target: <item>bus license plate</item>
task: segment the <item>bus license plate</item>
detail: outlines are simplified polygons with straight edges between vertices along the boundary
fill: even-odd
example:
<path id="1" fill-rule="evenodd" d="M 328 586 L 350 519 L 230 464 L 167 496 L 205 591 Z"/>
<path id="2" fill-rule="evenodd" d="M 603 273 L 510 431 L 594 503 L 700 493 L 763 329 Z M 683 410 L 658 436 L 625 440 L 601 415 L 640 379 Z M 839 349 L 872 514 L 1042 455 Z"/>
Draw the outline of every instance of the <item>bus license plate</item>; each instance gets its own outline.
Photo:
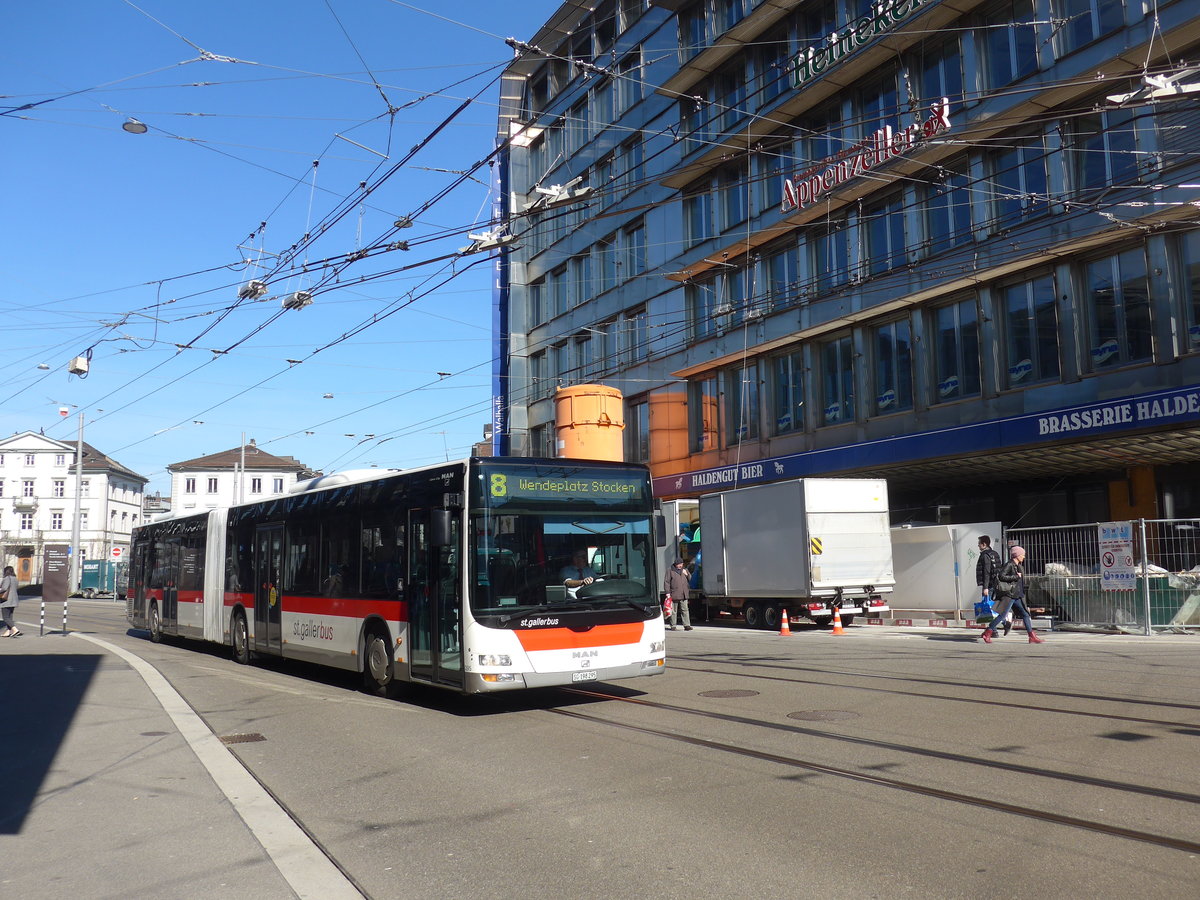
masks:
<path id="1" fill-rule="evenodd" d="M 598 680 L 598 673 L 594 670 L 585 670 L 572 673 L 572 682 L 581 682 Z"/>

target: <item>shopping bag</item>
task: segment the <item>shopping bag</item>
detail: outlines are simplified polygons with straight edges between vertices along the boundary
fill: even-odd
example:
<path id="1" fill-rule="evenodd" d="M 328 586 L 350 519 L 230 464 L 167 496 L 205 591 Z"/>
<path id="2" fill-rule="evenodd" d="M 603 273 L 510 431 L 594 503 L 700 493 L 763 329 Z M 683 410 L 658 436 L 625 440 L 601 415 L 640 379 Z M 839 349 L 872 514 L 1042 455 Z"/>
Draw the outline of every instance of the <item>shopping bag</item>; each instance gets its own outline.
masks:
<path id="1" fill-rule="evenodd" d="M 974 604 L 975 621 L 981 624 L 986 624 L 992 622 L 995 617 L 995 611 L 990 598 L 985 598 Z"/>
<path id="2" fill-rule="evenodd" d="M 664 619 L 670 616 L 672 611 L 673 603 L 671 595 L 667 595 L 663 603 L 663 609 Z"/>

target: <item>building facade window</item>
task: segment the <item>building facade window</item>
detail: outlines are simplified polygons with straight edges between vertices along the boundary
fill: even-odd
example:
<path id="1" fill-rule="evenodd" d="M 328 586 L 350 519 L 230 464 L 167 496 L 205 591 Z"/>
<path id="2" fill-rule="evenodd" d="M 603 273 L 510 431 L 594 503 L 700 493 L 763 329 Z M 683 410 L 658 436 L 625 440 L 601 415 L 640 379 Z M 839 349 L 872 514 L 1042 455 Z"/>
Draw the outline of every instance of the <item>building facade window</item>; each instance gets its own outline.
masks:
<path id="1" fill-rule="evenodd" d="M 762 311 L 766 312 L 785 308 L 794 302 L 799 292 L 798 252 L 796 245 L 791 244 L 774 250 L 767 257 L 763 265 L 765 276 L 765 300 Z"/>
<path id="2" fill-rule="evenodd" d="M 36 458 L 35 454 L 30 453 L 25 455 L 24 460 L 25 466 L 33 466 L 36 462 Z"/>
<path id="3" fill-rule="evenodd" d="M 1187 330 L 1187 352 L 1195 352 L 1200 349 L 1200 230 L 1193 230 L 1182 236 L 1178 243 L 1179 271 L 1182 295 L 1184 299 Z"/>
<path id="4" fill-rule="evenodd" d="M 834 425 L 855 420 L 855 371 L 852 338 L 848 334 L 820 343 L 819 349 L 822 377 L 822 424 Z"/>
<path id="5" fill-rule="evenodd" d="M 626 448 L 628 461 L 647 463 L 650 459 L 650 444 L 649 403 L 644 399 L 629 402 L 626 417 Z"/>
<path id="6" fill-rule="evenodd" d="M 65 497 L 65 481 L 62 479 L 55 479 L 52 483 L 52 497 L 57 498 L 61 498 Z"/>
<path id="7" fill-rule="evenodd" d="M 617 277 L 623 280 L 627 280 L 643 274 L 647 271 L 646 238 L 644 221 L 640 218 L 621 230 L 618 262 L 620 271 Z"/>
<path id="8" fill-rule="evenodd" d="M 530 383 L 530 399 L 535 400 L 548 395 L 550 382 L 547 370 L 547 356 L 545 350 L 530 354 L 529 361 Z"/>
<path id="9" fill-rule="evenodd" d="M 1069 143 L 1072 162 L 1071 173 L 1075 189 L 1079 191 L 1091 191 L 1118 185 L 1136 184 L 1140 180 L 1137 150 L 1137 138 L 1133 111 L 1128 109 L 1113 109 L 1078 117 L 1071 120 Z"/>
<path id="10" fill-rule="evenodd" d="M 250 483 L 250 490 L 252 494 L 257 494 L 262 493 L 262 477 L 252 477 Z"/>
<path id="11" fill-rule="evenodd" d="M 981 395 L 979 327 L 976 298 L 972 297 L 951 305 L 939 307 L 932 312 L 935 347 L 934 402 L 944 402 Z"/>
<path id="12" fill-rule="evenodd" d="M 1088 310 L 1090 344 L 1088 355 L 1091 371 L 1150 360 L 1153 352 L 1152 318 L 1144 248 L 1139 247 L 1085 264 L 1081 272 Z"/>
<path id="13" fill-rule="evenodd" d="M 19 531 L 32 531 L 34 526 L 34 517 L 33 513 L 25 512 L 21 512 L 19 520 Z"/>
<path id="14" fill-rule="evenodd" d="M 588 301 L 593 296 L 593 287 L 591 277 L 591 256 L 585 253 L 572 258 L 569 265 L 571 280 L 571 292 L 570 301 L 572 306 L 580 305 Z"/>
<path id="15" fill-rule="evenodd" d="M 595 272 L 597 294 L 602 293 L 614 287 L 618 282 L 617 238 L 616 234 L 610 234 L 600 239 L 593 247 L 593 271 Z"/>
<path id="16" fill-rule="evenodd" d="M 813 285 L 818 292 L 827 292 L 848 283 L 850 274 L 850 250 L 846 223 L 842 221 L 817 229 L 810 233 L 809 241 L 810 267 L 814 274 Z"/>
<path id="17" fill-rule="evenodd" d="M 685 241 L 689 247 L 702 242 L 713 236 L 713 198 L 708 181 L 695 185 L 686 192 L 683 198 L 683 207 L 685 230 Z"/>
<path id="18" fill-rule="evenodd" d="M 273 479 L 273 492 L 277 494 L 283 492 L 284 488 L 284 479 L 281 477 L 277 477 Z"/>
<path id="19" fill-rule="evenodd" d="M 757 440 L 759 436 L 760 394 L 760 380 L 757 361 L 750 361 L 744 364 L 726 369 L 721 373 L 726 417 L 724 431 L 728 445 L 732 446 L 745 441 Z"/>
<path id="20" fill-rule="evenodd" d="M 619 187 L 626 191 L 634 190 L 641 186 L 644 176 L 643 170 L 644 162 L 644 148 L 640 138 L 636 137 L 623 143 L 619 148 L 618 167 L 618 174 Z"/>
<path id="21" fill-rule="evenodd" d="M 63 529 L 63 512 L 51 512 L 51 530 L 59 531 Z"/>
<path id="22" fill-rule="evenodd" d="M 1038 43 L 1034 0 L 1004 0 L 984 12 L 977 41 L 981 48 L 984 61 L 983 74 L 985 83 L 983 88 L 995 91 L 1036 71 L 1038 67 L 1037 47 Z"/>
<path id="23" fill-rule="evenodd" d="M 911 326 L 908 319 L 902 319 L 875 327 L 872 331 L 874 354 L 873 358 L 874 382 L 874 413 L 879 414 L 888 414 L 913 408 L 912 382 L 912 351 Z"/>
<path id="24" fill-rule="evenodd" d="M 624 331 L 626 336 L 626 347 L 628 362 L 635 363 L 648 359 L 650 342 L 649 327 L 649 318 L 647 308 L 642 306 L 627 311 L 625 315 Z"/>
<path id="25" fill-rule="evenodd" d="M 639 45 L 620 59 L 617 64 L 616 75 L 616 83 L 618 114 L 626 112 L 642 99 L 643 93 L 643 72 L 642 49 Z"/>
<path id="26" fill-rule="evenodd" d="M 1047 162 L 1044 139 L 1040 136 L 1021 139 L 1014 146 L 994 152 L 988 157 L 993 194 L 992 231 L 1004 231 L 1017 225 L 1027 218 L 1048 212 L 1047 173 Z"/>
<path id="27" fill-rule="evenodd" d="M 1052 17 L 1055 23 L 1063 23 L 1055 29 L 1053 45 L 1056 57 L 1061 57 L 1073 52 L 1101 37 L 1117 30 L 1124 24 L 1125 0 L 1051 0 Z"/>
<path id="28" fill-rule="evenodd" d="M 720 401 L 717 378 L 713 376 L 689 383 L 689 433 L 692 452 L 702 452 L 716 449 L 720 446 L 719 437 L 719 430 L 721 418 Z"/>
<path id="29" fill-rule="evenodd" d="M 798 350 L 774 358 L 771 362 L 772 376 L 772 395 L 771 399 L 774 433 L 783 434 L 805 430 L 804 409 L 804 368 L 802 352 Z"/>
<path id="30" fill-rule="evenodd" d="M 22 496 L 26 498 L 31 498 L 35 496 L 35 482 L 31 479 L 25 479 L 22 483 Z"/>
<path id="31" fill-rule="evenodd" d="M 913 61 L 909 68 L 919 70 L 921 99 L 926 106 L 939 101 L 944 97 L 948 99 L 954 104 L 963 97 L 963 79 L 961 51 L 958 37 L 954 36 L 941 44 L 923 45 L 919 54 Z"/>
<path id="32" fill-rule="evenodd" d="M 55 466 L 61 467 L 66 465 L 66 458 L 65 454 L 55 454 Z"/>
<path id="33" fill-rule="evenodd" d="M 88 510 L 81 510 L 79 515 L 80 525 L 81 530 L 86 530 L 88 527 Z"/>
<path id="34" fill-rule="evenodd" d="M 1060 374 L 1059 334 L 1055 284 L 1052 276 L 1046 275 L 1031 280 L 1001 288 L 995 291 L 1004 323 L 1005 368 L 1005 387 L 1016 388 L 1031 383 L 1058 379 Z"/>
<path id="35" fill-rule="evenodd" d="M 925 229 L 925 249 L 931 256 L 973 241 L 969 184 L 965 173 L 967 165 L 965 159 L 940 168 L 929 176 L 930 180 L 918 187 L 924 215 Z"/>
<path id="36" fill-rule="evenodd" d="M 863 222 L 865 226 L 866 242 L 865 255 L 869 274 L 878 275 L 904 265 L 906 261 L 905 215 L 903 196 L 898 194 L 865 208 Z"/>
<path id="37" fill-rule="evenodd" d="M 207 492 L 214 495 L 218 489 L 218 479 L 215 477 L 211 477 L 207 479 Z"/>
<path id="38" fill-rule="evenodd" d="M 184 493 L 193 494 L 196 492 L 196 479 L 193 477 L 187 477 L 184 482 Z"/>
<path id="39" fill-rule="evenodd" d="M 715 311 L 717 306 L 716 284 L 712 282 L 690 282 L 685 287 L 685 295 L 692 341 L 697 341 L 715 334 L 717 326 Z"/>

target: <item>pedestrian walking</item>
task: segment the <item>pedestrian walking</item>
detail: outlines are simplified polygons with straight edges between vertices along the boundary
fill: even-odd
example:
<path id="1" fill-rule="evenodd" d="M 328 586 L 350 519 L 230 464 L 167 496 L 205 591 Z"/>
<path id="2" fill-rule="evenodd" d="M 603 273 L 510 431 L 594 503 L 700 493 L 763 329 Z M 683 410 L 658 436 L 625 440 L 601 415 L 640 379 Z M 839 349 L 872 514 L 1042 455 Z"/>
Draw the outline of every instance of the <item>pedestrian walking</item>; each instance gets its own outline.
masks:
<path id="1" fill-rule="evenodd" d="M 14 570 L 11 566 L 5 566 L 0 581 L 0 612 L 3 622 L 3 631 L 0 631 L 0 637 L 16 637 L 23 633 L 16 627 L 14 619 L 15 609 L 18 603 L 18 585 Z"/>
<path id="2" fill-rule="evenodd" d="M 664 583 L 664 588 L 667 598 L 671 600 L 671 609 L 669 630 L 675 630 L 676 624 L 681 614 L 685 631 L 692 630 L 688 605 L 689 585 L 689 578 L 683 558 L 676 558 L 667 573 Z"/>
<path id="3" fill-rule="evenodd" d="M 1010 559 L 997 575 L 998 588 L 1003 599 L 1006 599 L 1008 608 L 1020 613 L 1028 635 L 1028 643 L 1040 643 L 1044 641 L 1034 633 L 1032 622 L 1025 604 L 1025 584 L 1023 564 L 1025 559 L 1025 549 L 1015 545 L 1010 548 Z M 982 636 L 984 641 L 990 644 L 997 631 L 990 624 L 984 631 Z M 1003 617 L 1007 609 L 998 609 L 993 624 L 998 621 L 1003 621 Z"/>
<path id="4" fill-rule="evenodd" d="M 991 545 L 990 535 L 979 535 L 978 546 L 980 553 L 976 568 L 976 578 L 981 594 L 981 601 L 985 602 L 990 600 L 993 605 L 993 613 L 999 604 L 997 576 L 1004 564 L 999 554 Z M 1004 617 L 1004 635 L 1008 634 L 1011 627 L 1010 618 Z"/>

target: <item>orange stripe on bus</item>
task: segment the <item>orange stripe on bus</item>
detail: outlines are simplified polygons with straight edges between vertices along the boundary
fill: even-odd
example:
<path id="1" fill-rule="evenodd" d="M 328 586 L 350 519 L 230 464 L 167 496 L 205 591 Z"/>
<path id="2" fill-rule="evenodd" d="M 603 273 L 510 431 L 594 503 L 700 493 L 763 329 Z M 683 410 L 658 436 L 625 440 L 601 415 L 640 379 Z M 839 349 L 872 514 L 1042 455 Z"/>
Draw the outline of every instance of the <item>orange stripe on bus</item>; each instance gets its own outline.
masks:
<path id="1" fill-rule="evenodd" d="M 528 651 L 571 649 L 637 643 L 643 635 L 644 622 L 596 626 L 587 630 L 580 631 L 565 627 L 528 630 L 518 630 L 516 634 L 523 648 Z"/>

